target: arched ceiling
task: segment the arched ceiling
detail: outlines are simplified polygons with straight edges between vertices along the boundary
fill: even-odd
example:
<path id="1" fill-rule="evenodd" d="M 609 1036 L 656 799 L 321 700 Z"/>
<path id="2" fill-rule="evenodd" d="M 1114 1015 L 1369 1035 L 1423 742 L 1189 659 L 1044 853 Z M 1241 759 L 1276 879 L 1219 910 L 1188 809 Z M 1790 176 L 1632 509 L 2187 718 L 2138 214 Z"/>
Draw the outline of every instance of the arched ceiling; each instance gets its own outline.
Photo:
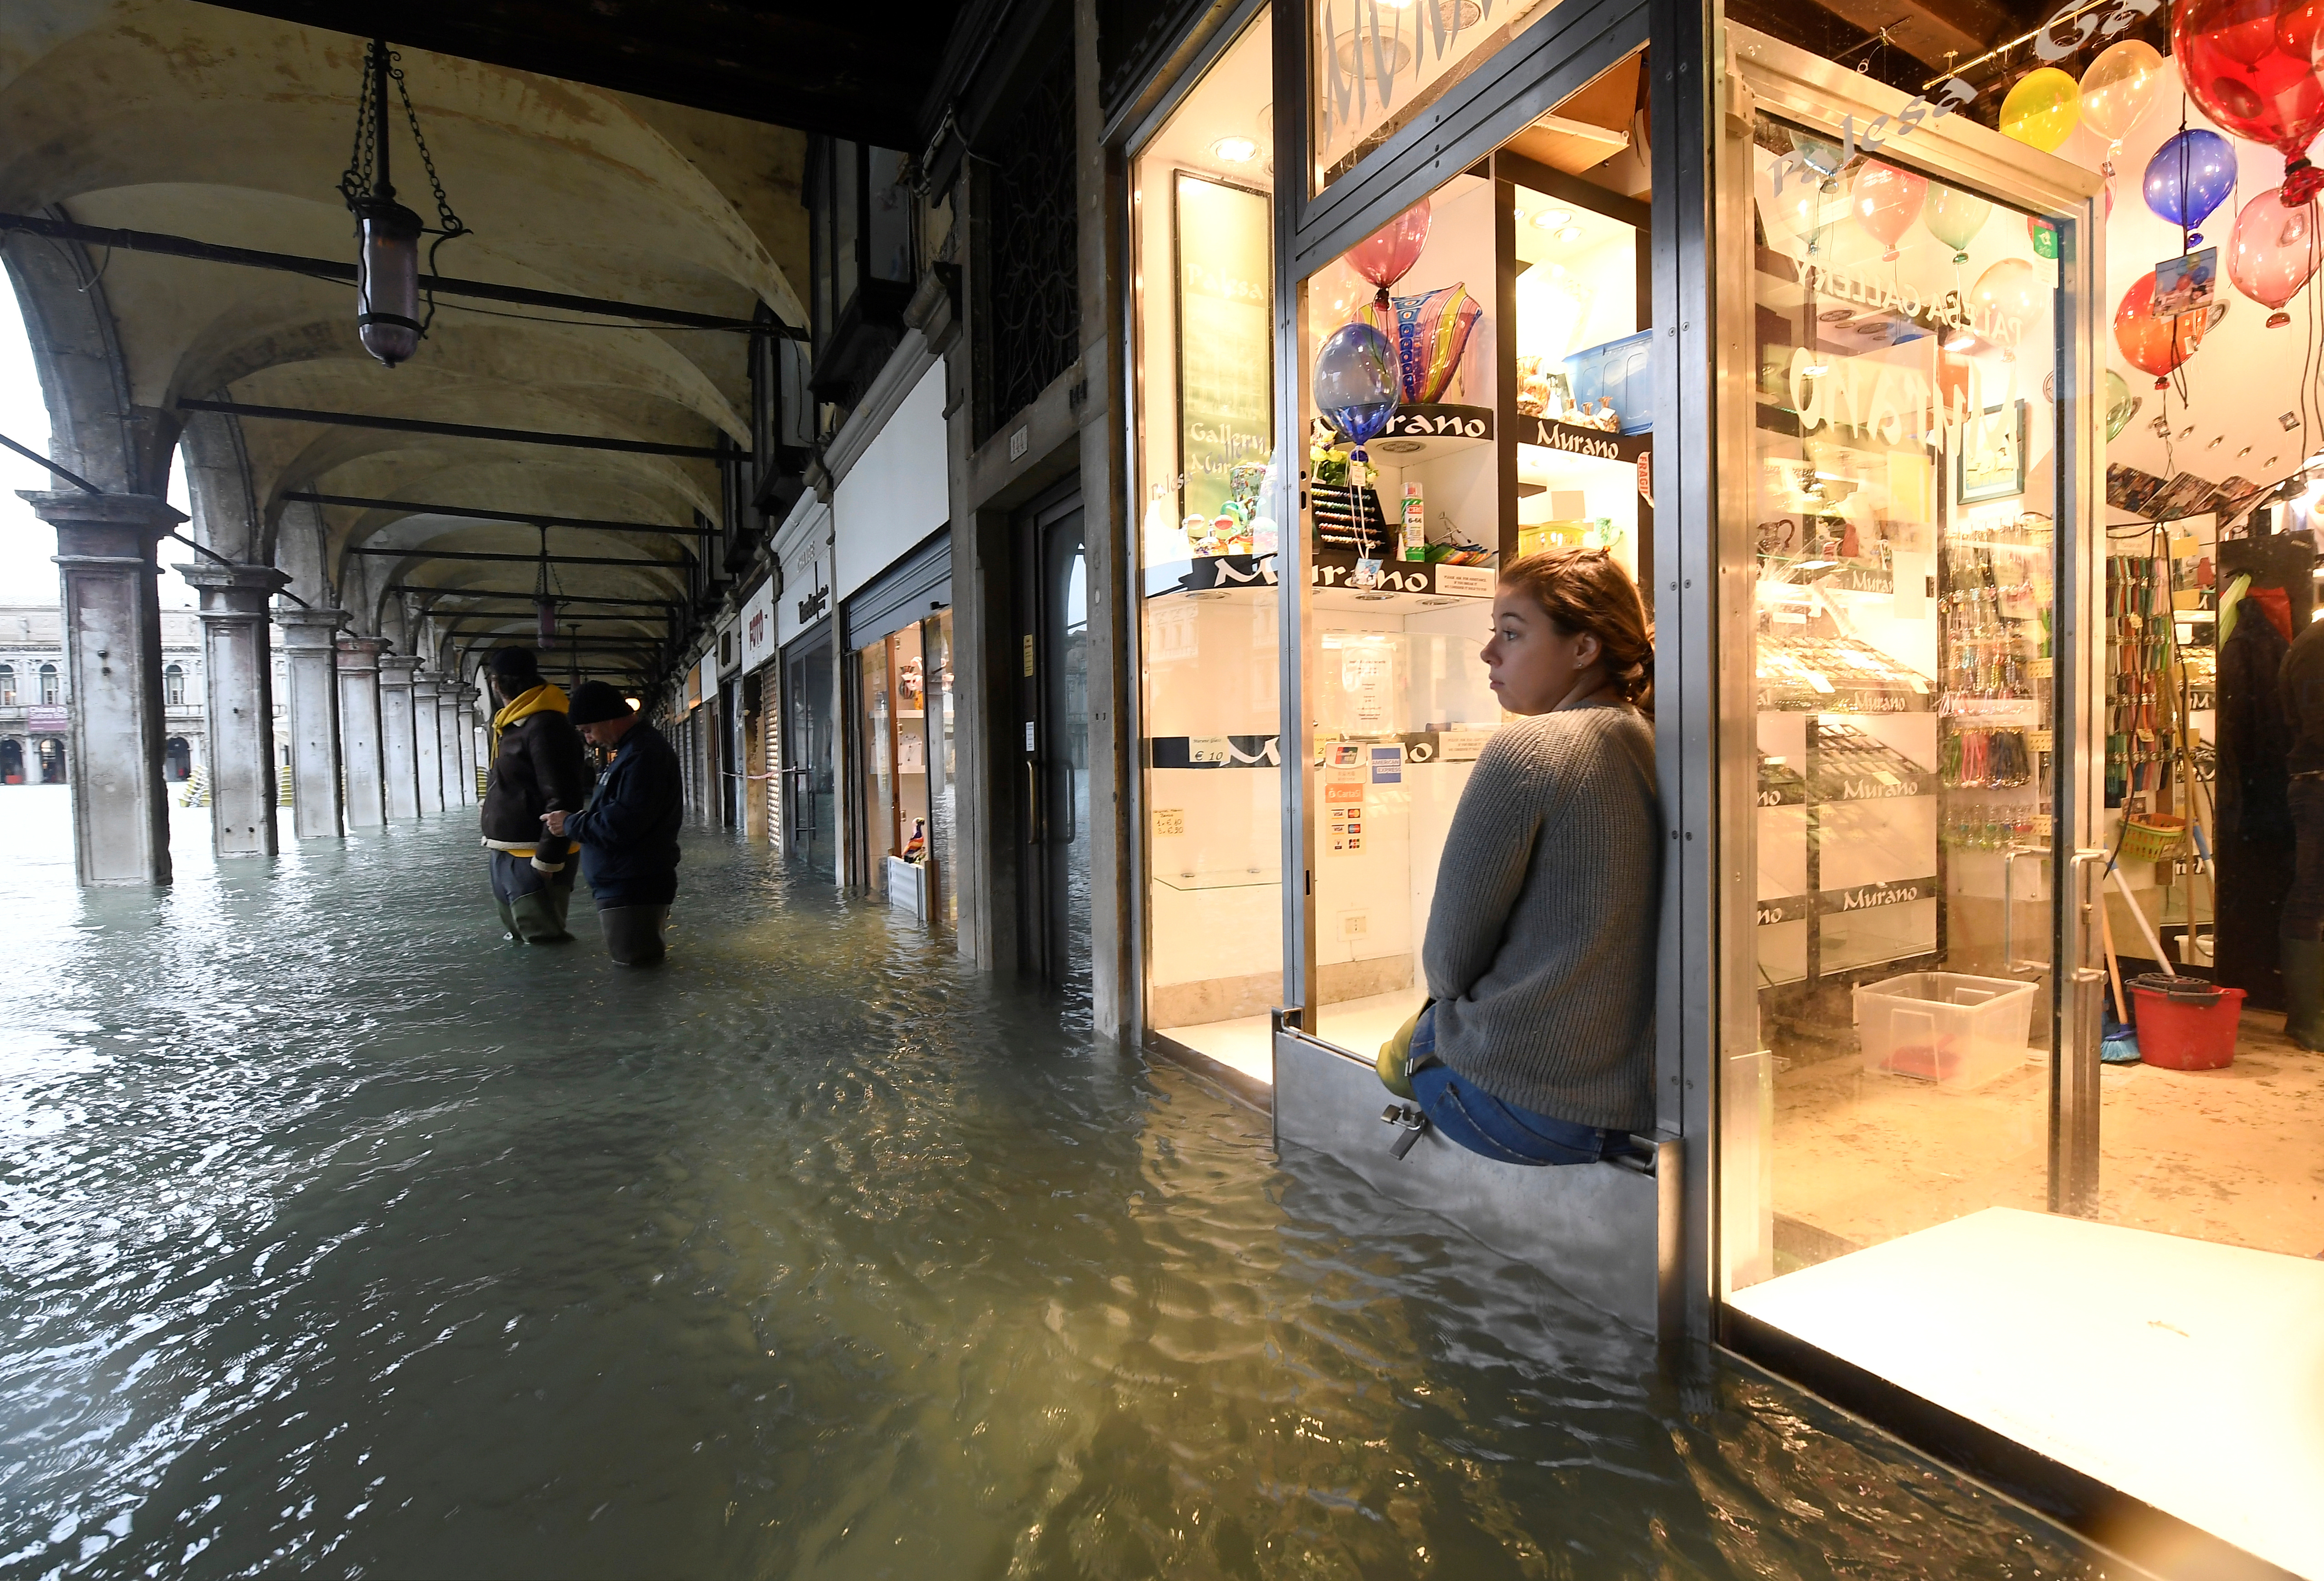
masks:
<path id="1" fill-rule="evenodd" d="M 301 256 L 352 261 L 352 222 L 335 188 L 349 157 L 364 53 L 362 39 L 189 0 L 18 0 L 0 14 L 0 209 Z M 763 303 L 789 325 L 804 323 L 803 133 L 398 45 L 410 91 L 451 203 L 474 233 L 445 245 L 436 264 L 446 275 L 745 320 Z M 168 415 L 186 397 L 701 447 L 749 441 L 748 336 L 730 331 L 642 327 L 576 314 L 446 297 L 416 357 L 391 371 L 361 350 L 349 285 L 293 273 L 125 251 L 90 255 L 115 320 L 134 404 Z M 687 527 L 723 508 L 717 464 L 706 460 L 243 418 L 252 489 L 272 542 L 287 521 L 320 525 L 324 571 L 364 629 L 378 629 L 382 588 L 531 590 L 533 565 L 428 559 L 429 551 L 535 553 L 536 528 L 412 511 L 292 503 L 302 493 Z M 552 527 L 553 551 L 668 566 L 557 566 L 560 590 L 576 596 L 684 601 L 691 538 Z M 433 225 L 432 199 L 398 106 L 393 146 L 398 195 Z M 632 640 L 662 633 L 647 610 L 610 606 L 569 610 L 590 632 Z M 409 558 L 354 554 L 355 550 L 410 550 Z"/>

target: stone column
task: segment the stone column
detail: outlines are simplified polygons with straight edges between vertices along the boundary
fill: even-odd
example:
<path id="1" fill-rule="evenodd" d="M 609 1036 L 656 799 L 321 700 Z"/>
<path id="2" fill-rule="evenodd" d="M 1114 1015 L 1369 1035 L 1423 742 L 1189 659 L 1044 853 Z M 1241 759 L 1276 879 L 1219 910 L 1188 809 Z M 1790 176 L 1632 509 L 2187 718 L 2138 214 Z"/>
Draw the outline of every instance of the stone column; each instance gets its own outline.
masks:
<path id="1" fill-rule="evenodd" d="M 278 853 L 276 772 L 273 740 L 272 664 L 268 603 L 291 578 L 270 566 L 200 561 L 174 568 L 199 594 L 203 640 L 205 722 L 214 849 L 219 857 Z"/>
<path id="2" fill-rule="evenodd" d="M 424 672 L 414 679 L 413 694 L 415 754 L 420 811 L 424 815 L 444 811 L 444 798 L 440 698 L 442 681 L 438 676 Z"/>
<path id="3" fill-rule="evenodd" d="M 274 620 L 283 633 L 295 837 L 300 838 L 339 837 L 343 833 L 339 747 L 339 687 L 337 670 L 337 634 L 350 618 L 342 609 L 279 607 Z"/>
<path id="4" fill-rule="evenodd" d="M 379 659 L 382 723 L 381 735 L 384 770 L 386 816 L 392 820 L 416 818 L 420 814 L 413 675 L 421 661 L 415 656 L 387 652 Z"/>
<path id="5" fill-rule="evenodd" d="M 350 828 L 383 827 L 386 820 L 386 789 L 379 661 L 389 645 L 386 638 L 344 636 L 338 639 L 341 744 L 346 794 L 346 819 Z"/>
<path id="6" fill-rule="evenodd" d="M 438 699 L 445 804 L 447 810 L 469 805 L 474 800 L 473 781 L 462 781 L 462 758 L 458 744 L 465 715 L 463 698 L 466 689 L 455 679 L 443 680 Z"/>
<path id="7" fill-rule="evenodd" d="M 478 706 L 482 696 L 475 686 L 464 686 L 460 689 L 459 704 L 456 714 L 458 755 L 466 804 L 475 804 L 479 799 L 477 750 Z"/>
<path id="8" fill-rule="evenodd" d="M 58 532 L 69 696 L 68 780 L 71 786 L 77 878 L 81 884 L 152 883 L 171 881 L 157 553 L 159 539 L 186 518 L 161 499 L 150 495 L 21 491 L 35 515 Z"/>

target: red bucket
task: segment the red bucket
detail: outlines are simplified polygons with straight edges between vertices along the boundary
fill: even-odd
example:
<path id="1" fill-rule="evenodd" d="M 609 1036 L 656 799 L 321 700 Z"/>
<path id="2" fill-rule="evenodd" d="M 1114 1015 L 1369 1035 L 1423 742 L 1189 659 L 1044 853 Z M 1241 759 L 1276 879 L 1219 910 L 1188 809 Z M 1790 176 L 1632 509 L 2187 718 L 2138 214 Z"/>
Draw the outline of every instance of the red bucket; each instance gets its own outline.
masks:
<path id="1" fill-rule="evenodd" d="M 2153 973 L 2130 979 L 2126 985 L 2133 994 L 2141 1063 L 2165 1068 L 2197 1071 L 2224 1068 L 2233 1060 L 2245 991 L 2232 987 L 2222 988 L 2202 979 Z"/>

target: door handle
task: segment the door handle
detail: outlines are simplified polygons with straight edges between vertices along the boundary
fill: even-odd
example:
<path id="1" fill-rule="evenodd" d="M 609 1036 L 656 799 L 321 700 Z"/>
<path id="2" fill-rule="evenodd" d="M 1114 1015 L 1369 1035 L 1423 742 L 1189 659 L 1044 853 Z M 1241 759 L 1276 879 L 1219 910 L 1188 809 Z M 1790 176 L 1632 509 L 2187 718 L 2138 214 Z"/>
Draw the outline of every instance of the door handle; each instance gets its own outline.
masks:
<path id="1" fill-rule="evenodd" d="M 2049 970 L 2049 963 L 2030 959 L 2021 960 L 2016 957 L 2014 947 L 2014 880 L 2015 862 L 2022 857 L 2051 855 L 2049 847 L 2010 847 L 2003 849 L 2004 909 L 2002 929 L 2002 951 L 2005 973 L 2029 971 L 2038 973 Z"/>
<path id="2" fill-rule="evenodd" d="M 1025 762 L 1027 786 L 1027 798 L 1028 845 L 1039 845 L 1042 837 L 1040 802 L 1038 764 L 1028 757 Z"/>

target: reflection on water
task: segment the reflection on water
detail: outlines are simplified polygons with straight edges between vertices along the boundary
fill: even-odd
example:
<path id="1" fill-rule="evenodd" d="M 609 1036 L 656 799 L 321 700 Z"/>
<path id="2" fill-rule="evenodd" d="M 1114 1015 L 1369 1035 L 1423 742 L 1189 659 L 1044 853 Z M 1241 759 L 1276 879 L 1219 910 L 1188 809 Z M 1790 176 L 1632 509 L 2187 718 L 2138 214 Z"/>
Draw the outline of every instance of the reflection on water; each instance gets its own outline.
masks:
<path id="1" fill-rule="evenodd" d="M 1084 1012 L 1012 998 L 927 948 L 909 927 L 719 839 L 691 840 L 669 969 L 621 974 L 591 938 L 560 952 L 499 945 L 470 818 L 213 866 L 202 813 L 178 814 L 179 885 L 161 895 L 74 892 L 62 790 L 0 789 L 0 914 L 9 919 L 0 1073 L 0 1572 L 25 1575 L 235 1575 L 290 1567 L 386 1576 L 2092 1576 L 2052 1536 L 1777 1392 L 1736 1379 L 1683 1411 L 1637 1341 L 1314 1158 L 1274 1162 L 1264 1121 L 1179 1072 L 1093 1042 Z"/>

